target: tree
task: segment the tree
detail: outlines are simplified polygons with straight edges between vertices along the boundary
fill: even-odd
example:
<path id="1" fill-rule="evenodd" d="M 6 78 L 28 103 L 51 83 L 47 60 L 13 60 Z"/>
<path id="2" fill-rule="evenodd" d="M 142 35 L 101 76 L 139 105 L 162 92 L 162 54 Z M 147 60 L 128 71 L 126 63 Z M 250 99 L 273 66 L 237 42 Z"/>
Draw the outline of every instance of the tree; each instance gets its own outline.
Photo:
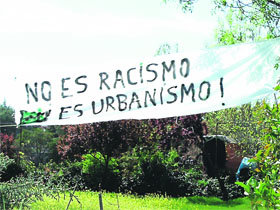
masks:
<path id="1" fill-rule="evenodd" d="M 275 38 L 280 36 L 280 29 L 279 25 L 280 15 L 280 2 L 277 0 L 226 0 L 215 0 L 214 2 L 216 6 L 215 11 L 216 12 L 222 11 L 221 15 L 224 17 L 220 23 L 216 33 L 217 43 L 219 45 L 227 45 L 251 41 L 256 41 L 266 39 Z M 245 117 L 239 115 L 245 111 L 247 115 L 245 120 L 249 119 L 249 124 L 252 123 L 249 128 L 253 128 L 254 124 L 258 126 L 259 125 L 254 123 L 261 117 L 259 115 L 254 119 L 250 119 L 250 110 L 245 105 L 239 109 L 231 109 L 217 112 L 214 114 L 208 114 L 208 121 L 211 120 L 210 130 L 214 130 L 217 126 L 219 122 L 227 123 L 226 118 L 230 119 L 230 115 L 234 115 L 234 120 L 238 119 L 241 124 L 233 127 L 235 129 L 240 126 L 237 130 L 233 131 L 230 122 L 227 127 L 231 132 L 242 131 L 245 133 L 243 129 L 244 123 L 239 120 Z M 192 0 L 182 6 L 191 8 L 197 0 Z M 275 65 L 275 69 L 279 69 L 279 61 L 276 61 Z M 261 126 L 267 126 L 260 122 Z M 254 134 L 256 138 L 258 130 Z M 183 0 L 179 2 L 183 5 Z M 263 137 L 262 133 L 259 137 Z M 212 126 L 216 123 L 215 127 Z M 222 184 L 220 184 L 221 188 Z"/>
<path id="2" fill-rule="evenodd" d="M 267 34 L 267 38 L 276 37 L 280 37 L 280 2 L 277 0 L 254 0 L 250 1 L 242 0 L 215 0 L 216 8 L 227 12 L 231 12 L 235 14 L 235 16 L 239 22 L 239 25 L 246 23 L 244 22 L 249 22 L 259 29 L 258 30 L 262 31 L 263 35 Z"/>
<path id="3" fill-rule="evenodd" d="M 106 122 L 102 122 L 90 124 L 85 124 L 66 126 L 64 127 L 65 131 L 65 135 L 61 139 L 57 147 L 59 153 L 63 159 L 80 160 L 83 154 L 86 154 L 90 152 L 100 152 L 104 157 L 104 159 L 108 161 L 112 157 L 116 157 L 128 149 L 128 147 L 137 139 L 132 138 L 133 132 L 133 124 L 138 123 L 135 121 L 110 121 Z"/>
<path id="4" fill-rule="evenodd" d="M 263 39 L 275 38 L 280 36 L 280 1 L 278 0 L 213 0 L 215 7 L 214 12 L 218 13 L 222 16 L 219 27 L 217 37 L 217 44 L 233 44 L 239 42 L 249 41 Z M 191 12 L 195 6 L 195 4 L 198 0 L 169 0 L 180 4 L 181 4 L 183 12 Z M 168 0 L 162 0 L 166 3 Z"/>
<path id="5" fill-rule="evenodd" d="M 4 103 L 0 105 L 0 133 L 8 134 L 9 135 L 13 134 L 14 137 L 16 133 L 15 119 L 14 116 L 14 109 L 9 106 L 7 106 L 5 102 Z"/>
<path id="6" fill-rule="evenodd" d="M 158 144 L 159 148 L 167 153 L 172 149 L 177 150 L 183 162 L 191 160 L 192 161 L 199 157 L 203 149 L 203 135 L 207 134 L 207 129 L 202 119 L 202 115 L 192 115 L 190 116 L 185 116 L 168 118 L 160 119 L 154 119 L 148 120 L 146 124 L 143 124 L 143 129 L 145 130 L 142 134 L 144 139 L 148 142 L 153 142 Z"/>
<path id="7" fill-rule="evenodd" d="M 18 146 L 23 153 L 24 153 L 25 157 L 34 162 L 37 164 L 44 162 L 46 162 L 49 158 L 50 150 L 52 143 L 53 138 L 53 133 L 52 133 L 47 129 L 43 127 L 35 127 L 31 128 L 23 128 L 20 135 L 16 140 Z"/>
<path id="8" fill-rule="evenodd" d="M 204 114 L 204 117 L 209 129 L 209 134 L 214 135 L 224 135 L 236 140 L 241 147 L 245 156 L 253 156 L 259 150 L 261 143 L 260 139 L 265 135 L 264 129 L 266 125 L 260 123 L 260 120 L 265 116 L 265 112 L 262 109 L 263 102 L 259 102 L 255 104 L 246 104 L 239 107 L 232 108 L 218 111 Z"/>
<path id="9" fill-rule="evenodd" d="M 142 134 L 146 134 L 144 138 L 148 140 L 151 139 L 153 142 L 158 143 L 162 150 L 166 152 L 166 153 L 173 149 L 177 150 L 180 155 L 183 162 L 190 160 L 194 161 L 198 157 L 199 157 L 203 149 L 203 135 L 207 134 L 207 128 L 206 124 L 202 122 L 202 114 L 196 115 L 175 117 L 160 119 L 155 119 L 149 120 L 144 125 L 146 131 Z M 178 53 L 179 49 L 178 43 L 172 45 L 167 43 L 163 43 L 156 52 L 156 56 L 174 53 Z M 180 0 L 180 3 L 183 4 L 183 10 L 191 7 L 194 1 L 184 1 Z"/>
<path id="10" fill-rule="evenodd" d="M 65 131 L 65 135 L 62 137 L 57 146 L 58 152 L 60 156 L 64 159 L 75 160 L 81 160 L 84 154 L 92 155 L 90 156 L 92 157 L 86 156 L 86 159 L 91 161 L 98 161 L 101 167 L 101 177 L 95 179 L 99 179 L 102 189 L 109 189 L 107 177 L 108 177 L 110 168 L 109 169 L 109 164 L 112 159 L 120 156 L 124 152 L 130 148 L 137 144 L 138 138 L 137 136 L 134 136 L 139 125 L 140 125 L 140 121 L 132 120 L 122 120 L 120 121 L 112 121 L 89 124 L 73 125 L 64 127 Z M 95 158 L 99 158 L 98 160 Z"/>

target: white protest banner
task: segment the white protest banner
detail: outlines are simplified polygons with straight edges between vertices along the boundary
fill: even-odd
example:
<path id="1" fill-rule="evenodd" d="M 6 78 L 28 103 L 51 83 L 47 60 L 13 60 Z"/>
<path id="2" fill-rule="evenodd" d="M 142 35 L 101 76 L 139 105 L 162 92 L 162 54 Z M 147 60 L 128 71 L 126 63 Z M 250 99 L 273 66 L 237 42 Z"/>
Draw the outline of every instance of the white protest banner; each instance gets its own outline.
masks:
<path id="1" fill-rule="evenodd" d="M 280 38 L 267 41 L 229 46 L 166 56 L 160 56 L 149 59 L 141 60 L 137 63 L 116 66 L 109 63 L 105 65 L 95 65 L 93 60 L 92 67 L 78 66 L 71 67 L 77 71 L 67 71 L 67 63 L 64 70 L 60 74 L 60 69 L 44 70 L 45 73 L 40 73 L 42 69 L 30 76 L 17 77 L 16 95 L 17 99 L 16 114 L 17 124 L 26 125 L 56 125 L 89 123 L 103 121 L 126 119 L 138 119 L 161 118 L 176 116 L 188 115 L 213 111 L 236 106 L 265 97 L 274 92 L 273 88 L 279 78 L 279 72 L 273 68 L 280 56 Z"/>

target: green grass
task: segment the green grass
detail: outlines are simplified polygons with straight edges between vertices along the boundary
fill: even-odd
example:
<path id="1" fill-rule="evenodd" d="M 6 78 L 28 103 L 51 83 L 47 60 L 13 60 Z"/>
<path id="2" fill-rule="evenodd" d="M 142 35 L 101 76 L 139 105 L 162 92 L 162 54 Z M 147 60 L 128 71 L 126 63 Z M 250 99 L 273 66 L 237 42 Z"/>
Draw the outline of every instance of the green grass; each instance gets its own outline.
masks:
<path id="1" fill-rule="evenodd" d="M 213 209 L 213 210 L 220 209 L 228 209 L 243 210 L 250 209 L 250 203 L 249 199 L 245 198 L 241 198 L 225 202 L 217 198 L 213 197 L 209 198 L 203 197 L 175 198 L 171 198 L 154 195 L 147 196 L 143 197 L 139 197 L 131 195 L 118 194 L 114 193 L 103 193 L 102 196 L 103 200 L 103 204 L 104 210 L 118 210 L 118 200 L 119 202 L 119 206 L 121 210 L 178 210 L 191 210 L 198 209 L 196 210 Z M 99 201 L 97 192 L 91 192 L 76 192 L 75 195 L 78 196 L 79 201 L 82 203 L 82 207 L 75 199 L 71 203 L 69 209 L 74 210 L 82 209 L 91 210 L 99 210 Z M 59 210 L 66 209 L 67 205 L 69 201 L 69 194 L 67 194 L 64 200 L 63 194 L 59 201 L 48 197 L 45 197 L 44 201 L 39 201 L 31 205 L 31 209 L 38 210 Z"/>

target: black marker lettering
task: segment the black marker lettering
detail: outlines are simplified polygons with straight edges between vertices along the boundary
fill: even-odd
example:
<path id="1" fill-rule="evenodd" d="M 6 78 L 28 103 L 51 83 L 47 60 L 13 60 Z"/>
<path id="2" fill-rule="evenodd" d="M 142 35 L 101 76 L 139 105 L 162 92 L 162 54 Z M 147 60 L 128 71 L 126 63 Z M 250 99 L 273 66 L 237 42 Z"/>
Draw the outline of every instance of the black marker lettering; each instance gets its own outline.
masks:
<path id="1" fill-rule="evenodd" d="M 116 73 L 115 81 L 114 86 L 114 88 L 116 88 L 117 82 L 121 82 L 121 83 L 124 89 L 125 87 L 123 80 L 122 74 L 121 70 L 117 70 Z"/>
<path id="2" fill-rule="evenodd" d="M 101 104 L 101 109 L 97 112 L 96 113 L 95 106 L 96 105 L 95 101 L 92 101 L 92 110 L 94 115 L 95 113 L 95 115 L 100 113 L 103 109 L 104 105 L 104 100 L 102 99 L 100 100 Z"/>
<path id="3" fill-rule="evenodd" d="M 176 79 L 175 65 L 175 61 L 173 60 L 172 60 L 169 67 L 168 68 L 166 64 L 164 60 L 164 62 L 162 62 L 163 69 L 162 80 L 165 81 L 165 71 L 170 72 L 173 67 L 173 79 Z"/>
<path id="4" fill-rule="evenodd" d="M 51 99 L 51 85 L 49 81 L 44 81 L 43 83 L 42 81 L 41 88 L 42 99 L 44 99 L 46 101 L 50 101 Z M 45 85 L 48 85 L 49 89 L 48 93 L 48 97 L 46 97 L 44 93 L 45 87 Z"/>
<path id="5" fill-rule="evenodd" d="M 190 91 L 192 92 L 192 101 L 195 102 L 195 92 L 194 85 L 195 84 L 191 83 L 188 89 L 187 89 L 183 83 L 181 86 L 181 103 L 183 103 L 184 99 L 184 93 L 187 95 L 189 95 Z"/>
<path id="6" fill-rule="evenodd" d="M 127 98 L 128 97 L 124 94 L 119 94 L 115 97 L 117 97 L 119 106 L 119 111 L 123 111 L 126 110 L 127 106 L 126 100 Z M 122 109 L 121 104 L 124 104 L 124 106 Z M 121 100 L 121 97 L 123 97 L 123 100 Z"/>
<path id="7" fill-rule="evenodd" d="M 64 91 L 68 91 L 70 89 L 65 87 L 65 82 L 66 80 L 70 80 L 72 78 L 69 77 L 67 78 L 62 78 L 62 90 L 61 94 L 62 98 L 71 97 L 74 95 L 64 95 Z"/>
<path id="8" fill-rule="evenodd" d="M 127 71 L 127 76 L 128 84 L 132 85 L 136 85 L 138 83 L 136 82 L 132 82 L 130 78 L 130 73 L 132 70 L 136 70 L 136 68 L 132 68 Z"/>
<path id="9" fill-rule="evenodd" d="M 81 75 L 83 76 L 80 76 L 75 79 L 75 83 L 78 85 L 84 86 L 83 87 L 83 89 L 79 91 L 76 92 L 78 93 L 82 93 L 86 91 L 88 86 L 87 83 L 82 82 L 78 81 L 83 78 L 87 78 L 87 76 L 85 75 Z"/>
<path id="10" fill-rule="evenodd" d="M 70 117 L 64 118 L 63 117 L 64 112 L 65 114 L 69 112 L 65 109 L 69 109 L 72 107 L 70 106 L 66 107 L 61 107 L 61 111 L 59 115 L 59 117 L 60 121 L 62 119 L 66 119 Z"/>
<path id="11" fill-rule="evenodd" d="M 79 113 L 80 114 L 76 117 L 81 117 L 83 114 L 83 110 L 79 109 L 78 108 L 78 107 L 84 105 L 82 104 L 77 104 L 76 106 L 75 104 L 74 111 L 75 111 Z"/>
<path id="12" fill-rule="evenodd" d="M 180 71 L 181 76 L 183 76 L 185 78 L 189 75 L 190 63 L 188 59 L 189 58 L 185 58 L 181 60 L 181 64 Z M 183 67 L 185 62 L 186 66 L 184 69 Z M 185 72 L 182 71 L 185 69 Z"/>
<path id="13" fill-rule="evenodd" d="M 104 84 L 107 88 L 109 91 L 110 89 L 109 85 L 104 81 L 107 80 L 109 76 L 106 72 L 102 72 L 99 74 L 100 78 L 100 90 L 102 90 L 102 84 Z M 104 76 L 106 77 L 103 77 Z"/>
<path id="14" fill-rule="evenodd" d="M 129 110 L 131 110 L 132 104 L 136 102 L 137 102 L 138 107 L 137 105 L 138 110 L 140 107 L 141 109 L 141 106 L 138 95 L 134 92 L 132 94 L 132 98 L 130 103 L 129 106 Z"/>
<path id="15" fill-rule="evenodd" d="M 152 82 L 156 80 L 157 78 L 157 72 L 154 70 L 150 69 L 150 66 L 158 66 L 158 64 L 154 63 L 152 63 L 148 65 L 147 64 L 146 71 L 150 72 L 154 74 L 154 78 L 149 80 L 146 81 L 148 82 Z"/>
<path id="16" fill-rule="evenodd" d="M 223 77 L 221 77 L 220 80 L 220 86 L 221 94 L 221 98 L 225 97 L 224 96 L 224 92 L 223 81 Z M 225 106 L 225 104 L 223 101 L 222 105 Z"/>
<path id="17" fill-rule="evenodd" d="M 111 96 L 107 96 L 106 99 L 107 109 L 106 107 L 106 111 L 107 113 L 110 106 L 114 111 L 115 109 L 112 104 L 114 103 L 114 98 Z"/>
<path id="18" fill-rule="evenodd" d="M 25 86 L 27 94 L 27 104 L 31 103 L 30 102 L 29 95 L 29 91 L 33 97 L 36 103 L 37 101 L 38 103 L 38 95 L 37 86 L 37 82 L 34 83 L 35 90 L 33 91 L 27 82 L 25 85 Z"/>
<path id="19" fill-rule="evenodd" d="M 161 105 L 163 105 L 163 98 L 162 93 L 163 95 L 163 87 L 161 87 L 160 97 Z"/>
<path id="20" fill-rule="evenodd" d="M 210 95 L 210 91 L 211 85 L 208 81 L 204 81 L 200 84 L 199 97 L 200 99 L 204 101 L 208 99 Z M 201 97 L 202 89 L 205 84 L 207 87 L 207 93 L 205 97 L 203 99 L 202 95 Z"/>
<path id="21" fill-rule="evenodd" d="M 173 96 L 174 99 L 170 101 L 167 101 L 168 105 L 169 104 L 176 102 L 177 98 L 177 94 L 176 93 L 171 91 L 171 89 L 176 88 L 178 87 L 176 86 L 175 86 L 168 88 L 168 90 L 167 91 L 169 95 Z"/>
<path id="22" fill-rule="evenodd" d="M 143 83 L 143 66 L 142 65 L 144 64 L 140 63 L 140 80 L 141 78 L 140 82 Z"/>
<path id="23" fill-rule="evenodd" d="M 152 103 L 155 107 L 156 105 L 155 95 L 156 93 L 156 89 L 154 89 L 153 98 L 151 96 L 148 90 L 147 92 L 146 90 L 145 95 L 145 101 L 144 106 L 147 107 L 147 96 L 149 96 L 151 104 Z"/>

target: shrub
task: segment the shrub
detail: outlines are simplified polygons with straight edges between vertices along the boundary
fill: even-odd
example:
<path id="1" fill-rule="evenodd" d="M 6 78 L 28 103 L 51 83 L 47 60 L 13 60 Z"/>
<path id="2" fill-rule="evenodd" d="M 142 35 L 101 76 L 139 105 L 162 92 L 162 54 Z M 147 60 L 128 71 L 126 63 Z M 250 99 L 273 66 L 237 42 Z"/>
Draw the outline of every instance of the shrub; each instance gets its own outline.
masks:
<path id="1" fill-rule="evenodd" d="M 16 148 L 14 144 L 14 137 L 13 135 L 9 135 L 2 133 L 0 133 L 0 151 L 4 152 L 3 153 L 11 158 L 15 158 L 16 156 Z"/>
<path id="2" fill-rule="evenodd" d="M 125 155 L 121 158 L 119 163 L 121 174 L 122 179 L 121 190 L 124 192 L 133 192 L 137 194 L 143 195 L 149 193 L 155 193 L 164 195 L 179 196 L 184 196 L 186 192 L 187 181 L 185 178 L 185 169 L 179 166 L 180 160 L 178 153 L 174 150 L 172 150 L 166 154 L 158 150 L 142 150 L 139 148 L 134 148 L 132 152 Z"/>
<path id="3" fill-rule="evenodd" d="M 259 123 L 261 124 L 265 124 L 266 129 L 264 131 L 266 135 L 262 139 L 262 148 L 258 152 L 254 158 L 249 161 L 256 163 L 258 167 L 255 171 L 255 176 L 253 176 L 245 183 L 239 182 L 235 183 L 242 186 L 248 195 L 251 201 L 252 208 L 257 209 L 259 205 L 269 209 L 280 209 L 280 193 L 279 188 L 280 186 L 279 182 L 280 178 L 280 153 L 279 151 L 280 147 L 280 143 L 279 139 L 280 135 L 280 112 L 278 103 L 272 106 L 264 102 L 262 109 L 265 111 L 266 115 Z M 277 84 L 276 90 L 280 91 L 280 84 Z"/>
<path id="4" fill-rule="evenodd" d="M 3 172 L 10 164 L 14 163 L 14 160 L 9 158 L 9 157 L 5 155 L 2 153 L 0 153 L 0 178 Z"/>
<path id="5" fill-rule="evenodd" d="M 151 151 L 145 150 L 144 151 L 138 148 L 134 148 L 132 152 L 122 156 L 119 164 L 122 180 L 121 187 L 121 191 L 126 192 L 132 192 L 141 195 L 149 193 L 155 193 L 163 195 L 169 195 L 174 197 L 183 196 L 215 196 L 221 198 L 223 197 L 218 180 L 215 178 L 210 178 L 204 173 L 202 164 L 195 163 L 191 160 L 185 160 L 179 156 L 177 152 L 173 150 L 166 154 L 158 150 Z M 224 181 L 228 194 L 229 200 L 243 196 L 243 192 L 242 188 L 234 184 L 235 180 L 235 176 L 228 176 L 224 175 L 220 178 Z"/>
<path id="6" fill-rule="evenodd" d="M 0 182 L 0 209 L 12 209 L 16 207 L 19 208 L 28 208 L 29 205 L 37 200 L 42 200 L 44 195 L 55 197 L 54 195 L 58 195 L 58 192 L 62 192 L 67 189 L 65 185 L 58 184 L 54 186 L 52 181 L 52 177 L 45 174 L 37 173 L 29 173 L 28 175 L 14 178 L 9 181 L 5 182 Z M 5 157 L 1 152 L 0 157 L 0 176 L 10 165 L 14 163 L 14 160 L 10 159 L 6 156 Z"/>
<path id="7" fill-rule="evenodd" d="M 1 182 L 5 182 L 11 180 L 11 179 L 24 174 L 24 171 L 21 166 L 17 164 L 14 162 L 13 162 L 9 164 L 3 171 L 1 175 L 0 180 Z"/>
<path id="8" fill-rule="evenodd" d="M 115 158 L 110 158 L 109 162 L 107 164 L 104 157 L 99 151 L 95 153 L 83 155 L 83 159 L 80 163 L 82 167 L 83 178 L 87 187 L 93 190 L 100 190 L 100 188 L 104 190 L 111 191 L 118 191 L 119 185 L 120 185 L 120 181 L 117 158 L 116 160 Z"/>

